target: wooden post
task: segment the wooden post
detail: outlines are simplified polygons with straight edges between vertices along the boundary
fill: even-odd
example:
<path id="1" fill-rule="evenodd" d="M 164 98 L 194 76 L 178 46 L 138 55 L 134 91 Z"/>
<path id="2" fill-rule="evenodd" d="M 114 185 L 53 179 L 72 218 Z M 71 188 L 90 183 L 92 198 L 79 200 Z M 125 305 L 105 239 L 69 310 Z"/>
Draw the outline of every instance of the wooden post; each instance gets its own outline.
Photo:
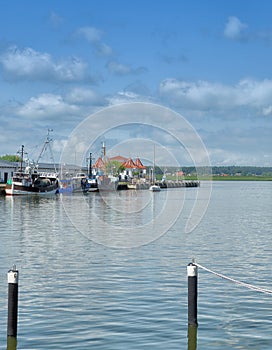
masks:
<path id="1" fill-rule="evenodd" d="M 8 271 L 8 309 L 7 332 L 7 349 L 16 349 L 17 328 L 18 310 L 18 283 L 19 273 L 17 269 L 16 271 L 16 266 L 14 265 L 12 269 Z"/>
<path id="2" fill-rule="evenodd" d="M 189 325 L 188 328 L 188 350 L 196 350 L 197 348 L 197 327 L 195 326 Z"/>
<path id="3" fill-rule="evenodd" d="M 190 263 L 187 267 L 188 285 L 188 326 L 192 326 L 196 327 L 198 326 L 197 317 L 197 267 L 194 263 Z"/>

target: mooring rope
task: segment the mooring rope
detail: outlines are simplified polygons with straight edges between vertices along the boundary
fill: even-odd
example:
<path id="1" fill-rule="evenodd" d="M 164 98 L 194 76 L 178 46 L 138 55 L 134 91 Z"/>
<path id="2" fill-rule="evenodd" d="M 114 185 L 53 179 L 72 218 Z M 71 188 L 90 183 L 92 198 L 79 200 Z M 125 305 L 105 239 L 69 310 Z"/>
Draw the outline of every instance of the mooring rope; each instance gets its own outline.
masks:
<path id="1" fill-rule="evenodd" d="M 272 290 L 266 289 L 259 287 L 243 282 L 237 280 L 226 276 L 222 274 L 216 272 L 201 265 L 195 262 L 193 262 L 193 264 L 200 268 L 217 276 L 232 282 L 236 284 L 247 288 L 253 290 L 267 294 L 272 294 Z"/>

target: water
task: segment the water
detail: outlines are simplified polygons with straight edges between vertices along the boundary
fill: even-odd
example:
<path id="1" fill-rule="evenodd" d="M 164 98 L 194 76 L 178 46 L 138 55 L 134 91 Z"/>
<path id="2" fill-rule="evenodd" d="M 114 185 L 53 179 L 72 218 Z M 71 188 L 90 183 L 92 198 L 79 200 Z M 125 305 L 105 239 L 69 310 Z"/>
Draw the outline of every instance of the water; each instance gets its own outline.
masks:
<path id="1" fill-rule="evenodd" d="M 201 264 L 225 275 L 271 290 L 272 224 L 271 204 L 272 182 L 221 182 L 213 184 L 213 190 L 207 213 L 192 234 L 184 234 L 184 228 L 194 201 L 197 189 L 173 189 L 152 194 L 147 191 L 124 191 L 103 196 L 95 194 L 48 198 L 0 198 L 1 217 L 0 228 L 1 235 L 0 258 L 0 348 L 6 348 L 7 297 L 7 272 L 15 263 L 19 271 L 19 298 L 18 349 L 40 350 L 51 349 L 134 349 L 187 349 L 187 284 L 186 267 L 193 257 Z M 225 349 L 271 349 L 272 296 L 246 289 L 201 270 L 199 276 L 198 320 L 198 349 L 204 350 Z M 167 195 L 170 209 L 183 204 L 180 218 L 165 227 L 159 218 L 167 219 L 162 213 Z M 153 215 L 159 223 L 155 229 L 168 227 L 165 234 L 154 233 L 148 222 Z M 122 246 L 122 239 L 124 247 L 115 249 L 111 246 Z M 124 215 L 124 208 L 128 214 Z"/>

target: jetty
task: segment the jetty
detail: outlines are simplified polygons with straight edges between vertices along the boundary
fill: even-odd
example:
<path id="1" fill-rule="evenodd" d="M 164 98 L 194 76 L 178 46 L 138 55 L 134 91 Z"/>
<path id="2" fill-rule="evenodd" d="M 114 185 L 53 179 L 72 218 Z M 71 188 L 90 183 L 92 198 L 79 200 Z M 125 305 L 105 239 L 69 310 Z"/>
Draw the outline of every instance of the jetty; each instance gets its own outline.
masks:
<path id="1" fill-rule="evenodd" d="M 156 181 L 155 184 L 159 186 L 161 189 L 176 188 L 199 187 L 200 185 L 200 181 L 194 180 L 181 180 L 175 181 L 171 180 L 167 180 L 165 181 Z M 144 181 L 140 180 L 132 181 L 134 180 L 133 178 L 131 182 L 127 181 L 120 181 L 118 184 L 117 190 L 142 190 L 149 189 L 149 188 L 151 184 L 149 181 Z"/>

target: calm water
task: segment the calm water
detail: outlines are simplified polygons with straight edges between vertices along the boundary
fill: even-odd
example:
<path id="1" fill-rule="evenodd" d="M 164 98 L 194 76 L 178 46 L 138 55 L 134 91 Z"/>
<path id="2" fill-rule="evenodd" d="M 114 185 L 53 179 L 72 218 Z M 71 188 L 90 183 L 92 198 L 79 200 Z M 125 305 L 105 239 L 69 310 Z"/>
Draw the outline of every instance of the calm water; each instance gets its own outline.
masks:
<path id="1" fill-rule="evenodd" d="M 193 257 L 202 265 L 234 278 L 272 290 L 272 260 L 272 182 L 223 182 L 214 184 L 211 199 L 205 216 L 193 232 L 186 234 L 184 228 L 194 202 L 197 189 L 173 189 L 156 193 L 145 191 L 123 191 L 102 196 L 94 193 L 86 196 L 77 195 L 49 198 L 0 198 L 1 221 L 0 270 L 0 349 L 6 347 L 7 294 L 7 272 L 15 263 L 19 271 L 19 302 L 18 349 L 40 350 L 47 349 L 128 349 L 132 350 L 145 349 L 187 349 L 187 284 L 186 267 Z M 272 348 L 272 296 L 248 290 L 201 270 L 199 276 L 198 350 L 229 349 L 258 349 L 267 350 Z M 178 216 L 176 207 L 183 208 Z"/>

